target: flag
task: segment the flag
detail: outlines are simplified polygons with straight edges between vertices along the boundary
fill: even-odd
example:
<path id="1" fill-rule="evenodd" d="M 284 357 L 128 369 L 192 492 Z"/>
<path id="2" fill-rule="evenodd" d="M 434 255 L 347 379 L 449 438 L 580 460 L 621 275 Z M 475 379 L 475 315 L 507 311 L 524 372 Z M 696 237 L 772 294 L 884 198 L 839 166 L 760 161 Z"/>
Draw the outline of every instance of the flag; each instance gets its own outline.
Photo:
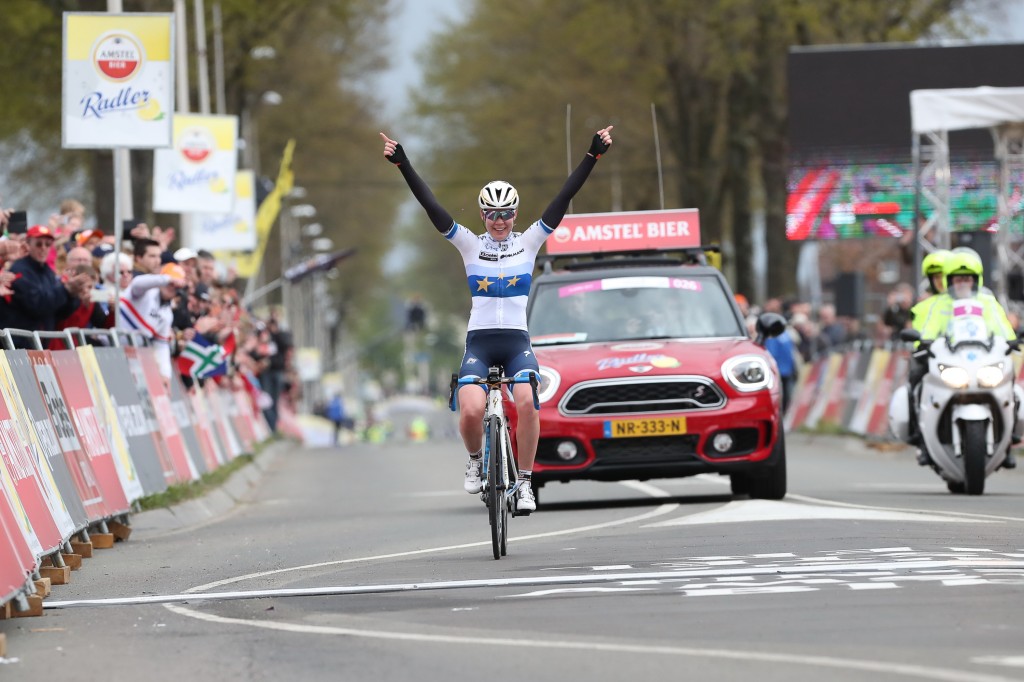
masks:
<path id="1" fill-rule="evenodd" d="M 227 359 L 229 355 L 223 346 L 211 342 L 201 335 L 197 334 L 192 340 L 188 341 L 177 360 L 178 367 L 181 374 L 190 376 L 194 379 L 200 379 L 225 375 L 227 371 Z M 233 334 L 228 340 L 234 345 L 234 339 Z"/>

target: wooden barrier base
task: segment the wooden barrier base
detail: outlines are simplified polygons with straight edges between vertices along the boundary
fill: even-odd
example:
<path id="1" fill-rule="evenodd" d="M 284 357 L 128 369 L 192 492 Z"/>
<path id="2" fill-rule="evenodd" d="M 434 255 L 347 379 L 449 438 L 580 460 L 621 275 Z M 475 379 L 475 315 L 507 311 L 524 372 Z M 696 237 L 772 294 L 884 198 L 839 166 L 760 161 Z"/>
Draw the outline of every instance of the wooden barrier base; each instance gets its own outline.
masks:
<path id="1" fill-rule="evenodd" d="M 0 606 L 0 620 L 9 620 L 12 616 L 13 607 L 11 602 L 8 602 Z M 0 637 L 3 637 L 2 633 L 0 633 Z"/>
<path id="2" fill-rule="evenodd" d="M 92 558 L 93 554 L 93 548 L 94 546 L 92 542 L 72 541 L 70 543 L 72 550 L 75 554 L 79 555 L 83 558 Z"/>
<path id="3" fill-rule="evenodd" d="M 118 541 L 127 541 L 131 534 L 131 527 L 116 521 L 108 521 L 107 524 L 108 529 Z"/>
<path id="4" fill-rule="evenodd" d="M 109 549 L 114 546 L 115 538 L 115 533 L 90 533 L 91 547 L 95 549 Z"/>
<path id="5" fill-rule="evenodd" d="M 39 571 L 42 576 L 49 579 L 52 585 L 61 585 L 70 583 L 70 573 L 71 569 L 67 566 L 61 567 L 56 567 L 52 566 L 41 566 Z"/>
<path id="6" fill-rule="evenodd" d="M 72 553 L 61 553 L 65 564 L 73 571 L 81 569 L 82 565 L 82 557 L 80 554 Z"/>
<path id="7" fill-rule="evenodd" d="M 49 578 L 44 577 L 37 580 L 35 580 L 34 583 L 37 593 L 44 598 L 50 596 L 51 592 L 51 582 Z"/>
<path id="8" fill-rule="evenodd" d="M 36 594 L 26 596 L 30 608 L 25 611 L 19 611 L 14 608 L 12 612 L 14 617 L 34 617 L 43 615 L 43 598 L 37 594 Z"/>
<path id="9" fill-rule="evenodd" d="M 0 658 L 6 658 L 7 653 L 6 646 L 6 636 L 4 633 L 0 633 Z"/>

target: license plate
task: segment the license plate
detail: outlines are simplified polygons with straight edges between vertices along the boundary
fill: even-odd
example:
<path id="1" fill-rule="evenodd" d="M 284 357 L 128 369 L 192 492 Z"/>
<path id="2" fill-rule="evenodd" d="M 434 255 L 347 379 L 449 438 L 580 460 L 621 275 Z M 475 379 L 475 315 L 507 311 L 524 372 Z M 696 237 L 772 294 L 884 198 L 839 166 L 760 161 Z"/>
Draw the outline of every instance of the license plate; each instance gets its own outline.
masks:
<path id="1" fill-rule="evenodd" d="M 686 434 L 686 420 L 683 416 L 676 418 L 659 418 L 610 420 L 604 422 L 604 438 L 660 436 L 681 435 Z"/>

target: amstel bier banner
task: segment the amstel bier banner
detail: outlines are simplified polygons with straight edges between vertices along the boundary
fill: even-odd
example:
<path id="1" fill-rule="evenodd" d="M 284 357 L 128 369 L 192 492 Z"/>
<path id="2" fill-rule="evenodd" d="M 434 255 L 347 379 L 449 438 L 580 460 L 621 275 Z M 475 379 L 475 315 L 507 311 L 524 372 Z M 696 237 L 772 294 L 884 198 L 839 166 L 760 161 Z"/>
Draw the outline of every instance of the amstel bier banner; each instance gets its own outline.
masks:
<path id="1" fill-rule="evenodd" d="M 255 180 L 254 172 L 247 170 L 239 170 L 235 177 L 234 211 L 221 214 L 195 214 L 193 222 L 190 247 L 196 250 L 203 249 L 214 251 L 226 250 L 241 251 L 254 251 L 257 245 L 256 221 Z"/>
<path id="2" fill-rule="evenodd" d="M 125 14 L 68 12 L 63 15 L 63 60 L 62 133 L 64 148 L 158 148 L 170 146 L 172 139 L 172 113 L 174 106 L 173 13 L 139 13 Z"/>
<path id="3" fill-rule="evenodd" d="M 159 212 L 176 213 L 230 213 L 234 208 L 238 123 L 237 117 L 193 114 L 179 114 L 174 117 L 172 148 L 156 150 L 154 157 L 154 209 Z"/>

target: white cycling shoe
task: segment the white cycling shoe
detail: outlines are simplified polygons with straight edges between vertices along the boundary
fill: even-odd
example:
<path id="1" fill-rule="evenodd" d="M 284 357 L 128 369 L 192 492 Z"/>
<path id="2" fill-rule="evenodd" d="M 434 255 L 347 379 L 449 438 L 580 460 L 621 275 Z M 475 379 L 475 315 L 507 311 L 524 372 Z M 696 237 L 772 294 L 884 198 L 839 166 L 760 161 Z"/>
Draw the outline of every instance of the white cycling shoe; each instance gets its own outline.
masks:
<path id="1" fill-rule="evenodd" d="M 520 486 L 516 496 L 516 510 L 522 512 L 531 512 L 537 510 L 536 501 L 531 484 L 525 482 Z"/>
<path id="2" fill-rule="evenodd" d="M 464 489 L 467 493 L 474 494 L 480 493 L 483 488 L 481 477 L 482 467 L 482 458 L 469 458 L 466 467 L 464 483 Z"/>

